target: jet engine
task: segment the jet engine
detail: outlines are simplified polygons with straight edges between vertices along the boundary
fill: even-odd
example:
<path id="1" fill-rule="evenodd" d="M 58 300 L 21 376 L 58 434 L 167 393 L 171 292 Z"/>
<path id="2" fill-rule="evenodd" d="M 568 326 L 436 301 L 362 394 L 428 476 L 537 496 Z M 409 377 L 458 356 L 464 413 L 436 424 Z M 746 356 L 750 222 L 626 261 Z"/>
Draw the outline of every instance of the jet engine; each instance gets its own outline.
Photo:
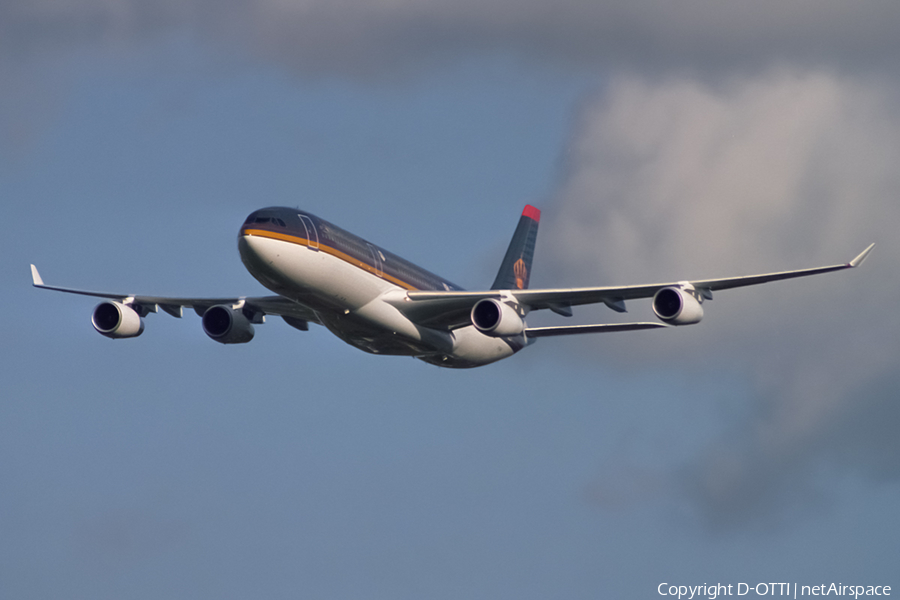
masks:
<path id="1" fill-rule="evenodd" d="M 700 322 L 704 314 L 700 301 L 690 292 L 678 287 L 668 287 L 660 289 L 654 296 L 652 303 L 653 311 L 662 321 L 674 325 L 686 325 Z"/>
<path id="2" fill-rule="evenodd" d="M 137 337 L 144 331 L 144 325 L 140 316 L 134 309 L 127 305 L 119 302 L 109 300 L 100 303 L 95 307 L 92 317 L 92 323 L 97 332 L 105 336 L 113 339 Z"/>
<path id="3" fill-rule="evenodd" d="M 519 335 L 524 331 L 525 325 L 518 313 L 510 306 L 495 299 L 487 298 L 478 301 L 473 307 L 471 313 L 471 320 L 476 329 L 486 335 L 497 337 L 515 336 Z"/>
<path id="4" fill-rule="evenodd" d="M 254 328 L 241 309 L 235 309 L 227 305 L 215 305 L 206 310 L 202 317 L 202 325 L 205 333 L 211 338 L 219 343 L 228 344 L 246 343 L 252 340 L 254 336 Z"/>

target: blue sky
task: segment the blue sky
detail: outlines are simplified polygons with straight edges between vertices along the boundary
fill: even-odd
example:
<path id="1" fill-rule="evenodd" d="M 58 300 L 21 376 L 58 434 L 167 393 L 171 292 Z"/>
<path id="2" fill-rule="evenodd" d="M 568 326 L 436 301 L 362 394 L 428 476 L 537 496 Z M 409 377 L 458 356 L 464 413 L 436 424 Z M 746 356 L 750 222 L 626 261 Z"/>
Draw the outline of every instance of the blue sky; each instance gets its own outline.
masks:
<path id="1" fill-rule="evenodd" d="M 0 4 L 0 194 L 10 226 L 2 241 L 4 359 L 0 371 L 0 597 L 19 598 L 540 598 L 655 597 L 658 584 L 789 582 L 900 586 L 896 570 L 900 451 L 893 433 L 900 418 L 895 269 L 900 118 L 896 72 L 870 56 L 895 56 L 898 50 L 882 24 L 897 12 L 887 3 L 822 2 L 821 19 L 743 9 L 697 12 L 704 2 L 644 13 L 614 2 L 606 9 L 564 2 L 559 19 L 547 19 L 543 2 L 346 4 L 239 2 L 218 14 L 205 5 L 79 1 L 65 7 L 12 1 Z M 133 293 L 216 296 L 265 293 L 240 264 L 234 240 L 246 214 L 266 205 L 301 206 L 470 289 L 490 283 L 525 202 L 544 210 L 532 286 L 632 283 L 797 268 L 847 261 L 873 240 L 879 245 L 862 270 L 716 295 L 702 324 L 681 330 L 544 340 L 503 363 L 463 373 L 356 351 L 317 326 L 303 334 L 271 318 L 249 344 L 225 348 L 205 338 L 197 316 L 150 315 L 140 339 L 110 341 L 90 328 L 91 300 L 32 289 L 27 264 L 36 263 L 46 283 Z M 577 312 L 579 323 L 619 318 L 601 307 Z M 646 319 L 649 307 L 635 302 L 628 318 Z M 778 15 L 794 26 L 795 36 L 783 35 Z"/>

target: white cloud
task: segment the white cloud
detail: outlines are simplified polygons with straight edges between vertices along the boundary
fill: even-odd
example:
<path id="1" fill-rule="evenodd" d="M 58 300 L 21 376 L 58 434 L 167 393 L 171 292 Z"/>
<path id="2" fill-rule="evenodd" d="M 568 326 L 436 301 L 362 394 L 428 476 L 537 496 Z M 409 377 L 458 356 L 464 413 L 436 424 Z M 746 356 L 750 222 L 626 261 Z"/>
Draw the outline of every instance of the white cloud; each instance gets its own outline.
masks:
<path id="1" fill-rule="evenodd" d="M 859 270 L 718 293 L 707 307 L 707 319 L 692 331 L 682 330 L 585 342 L 594 354 L 621 366 L 664 365 L 708 373 L 722 369 L 743 374 L 753 385 L 754 404 L 750 414 L 688 465 L 691 495 L 714 521 L 739 519 L 773 505 L 783 493 L 796 493 L 814 479 L 803 475 L 824 461 L 860 467 L 860 456 L 880 464 L 895 477 L 900 469 L 900 456 L 877 452 L 884 439 L 859 424 L 880 422 L 896 413 L 882 398 L 900 354 L 895 300 L 900 294 L 900 282 L 892 272 L 900 247 L 894 228 L 900 221 L 900 120 L 896 94 L 883 85 L 824 72 L 782 70 L 714 85 L 681 79 L 660 82 L 638 77 L 618 77 L 583 112 L 567 154 L 566 176 L 548 210 L 542 243 L 563 283 L 623 284 L 746 274 L 845 262 L 872 241 L 879 243 L 870 260 Z M 856 423 L 850 431 L 840 431 L 844 421 Z M 842 445 L 828 443 L 838 431 Z"/>

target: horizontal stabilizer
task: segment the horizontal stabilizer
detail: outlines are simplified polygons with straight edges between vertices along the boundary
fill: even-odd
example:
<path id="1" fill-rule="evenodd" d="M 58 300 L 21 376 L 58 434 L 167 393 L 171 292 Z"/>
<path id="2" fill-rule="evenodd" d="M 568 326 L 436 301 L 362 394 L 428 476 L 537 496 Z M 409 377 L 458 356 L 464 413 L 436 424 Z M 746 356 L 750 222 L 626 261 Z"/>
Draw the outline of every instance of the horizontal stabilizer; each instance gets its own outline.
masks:
<path id="1" fill-rule="evenodd" d="M 529 328 L 525 330 L 526 337 L 532 338 L 558 336 L 591 333 L 603 333 L 651 329 L 668 328 L 669 326 L 661 323 L 647 322 L 631 323 L 599 324 L 590 325 L 549 327 Z"/>

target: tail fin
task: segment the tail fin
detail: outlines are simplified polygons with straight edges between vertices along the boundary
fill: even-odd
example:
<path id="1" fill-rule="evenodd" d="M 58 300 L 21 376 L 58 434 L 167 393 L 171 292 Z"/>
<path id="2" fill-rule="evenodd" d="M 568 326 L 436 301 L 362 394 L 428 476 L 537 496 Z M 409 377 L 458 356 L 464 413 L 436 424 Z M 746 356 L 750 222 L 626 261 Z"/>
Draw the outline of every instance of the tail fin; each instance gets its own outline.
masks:
<path id="1" fill-rule="evenodd" d="M 540 217 L 540 210 L 530 205 L 526 205 L 524 209 L 499 271 L 491 289 L 527 289 L 530 275 Z"/>

